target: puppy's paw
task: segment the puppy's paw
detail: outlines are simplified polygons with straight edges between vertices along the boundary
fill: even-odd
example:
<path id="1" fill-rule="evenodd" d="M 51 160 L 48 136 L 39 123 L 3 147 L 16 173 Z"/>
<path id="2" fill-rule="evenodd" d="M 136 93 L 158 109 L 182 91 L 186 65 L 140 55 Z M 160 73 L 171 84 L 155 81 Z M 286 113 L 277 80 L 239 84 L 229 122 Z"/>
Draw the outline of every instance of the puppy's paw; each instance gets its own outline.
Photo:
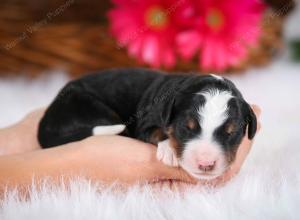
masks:
<path id="1" fill-rule="evenodd" d="M 163 141 L 158 143 L 157 151 L 156 155 L 157 159 L 161 161 L 165 164 L 167 165 L 176 167 L 179 166 L 178 159 L 174 150 L 170 144 L 170 143 L 169 139 Z"/>

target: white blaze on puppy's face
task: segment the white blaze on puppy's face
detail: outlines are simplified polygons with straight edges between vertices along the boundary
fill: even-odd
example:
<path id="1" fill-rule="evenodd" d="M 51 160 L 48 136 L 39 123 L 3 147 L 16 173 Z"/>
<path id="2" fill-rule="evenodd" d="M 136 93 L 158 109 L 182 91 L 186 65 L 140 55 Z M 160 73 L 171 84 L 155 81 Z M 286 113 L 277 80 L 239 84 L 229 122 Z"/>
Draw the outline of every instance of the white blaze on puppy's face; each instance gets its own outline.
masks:
<path id="1" fill-rule="evenodd" d="M 213 178 L 223 173 L 228 165 L 223 151 L 221 146 L 215 140 L 213 135 L 215 130 L 219 127 L 226 121 L 227 117 L 228 101 L 234 96 L 228 91 L 222 91 L 215 89 L 202 92 L 197 94 L 205 97 L 205 102 L 203 106 L 199 106 L 198 112 L 198 121 L 201 128 L 201 131 L 197 137 L 187 142 L 180 161 L 180 165 L 192 175 L 198 178 L 202 178 L 208 179 Z"/>

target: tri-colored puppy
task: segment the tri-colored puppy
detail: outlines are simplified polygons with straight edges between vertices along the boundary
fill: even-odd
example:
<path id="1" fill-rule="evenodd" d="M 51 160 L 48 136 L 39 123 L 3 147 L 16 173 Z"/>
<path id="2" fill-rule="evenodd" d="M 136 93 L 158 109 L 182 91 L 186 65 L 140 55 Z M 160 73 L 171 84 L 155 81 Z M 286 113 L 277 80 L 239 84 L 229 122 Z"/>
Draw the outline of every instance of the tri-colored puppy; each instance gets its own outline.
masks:
<path id="1" fill-rule="evenodd" d="M 157 145 L 157 158 L 166 164 L 172 166 L 180 166 L 193 176 L 200 179 L 209 179 L 221 175 L 234 160 L 238 146 L 246 132 L 246 128 L 248 125 L 248 136 L 251 140 L 256 132 L 256 118 L 250 106 L 244 99 L 233 83 L 223 77 L 212 75 L 201 76 L 197 75 L 177 75 L 165 74 L 151 70 L 143 69 L 112 69 L 89 75 L 69 83 L 63 88 L 47 110 L 40 123 L 38 137 L 40 144 L 45 148 L 52 147 L 74 141 L 80 140 L 92 135 L 109 135 L 118 134 L 135 138 Z"/>

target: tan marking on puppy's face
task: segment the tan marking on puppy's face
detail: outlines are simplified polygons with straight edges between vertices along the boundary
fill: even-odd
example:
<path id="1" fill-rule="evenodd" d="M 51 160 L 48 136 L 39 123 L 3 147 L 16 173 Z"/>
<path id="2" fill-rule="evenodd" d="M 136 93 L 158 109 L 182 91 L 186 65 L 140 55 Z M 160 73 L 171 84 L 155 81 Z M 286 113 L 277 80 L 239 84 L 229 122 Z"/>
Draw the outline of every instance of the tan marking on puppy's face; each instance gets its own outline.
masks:
<path id="1" fill-rule="evenodd" d="M 234 146 L 234 150 L 232 151 L 225 152 L 226 158 L 227 163 L 230 164 L 234 162 L 236 157 L 236 153 L 238 149 L 239 146 Z"/>
<path id="2" fill-rule="evenodd" d="M 197 126 L 197 121 L 195 119 L 191 118 L 190 117 L 187 121 L 186 125 L 188 129 L 189 128 L 190 130 L 194 130 Z"/>
<path id="3" fill-rule="evenodd" d="M 162 129 L 158 128 L 156 130 L 155 128 L 151 135 L 149 141 L 151 143 L 155 145 L 159 144 L 157 143 L 164 140 L 165 138 L 166 140 L 166 135 L 164 133 Z"/>
<path id="4" fill-rule="evenodd" d="M 236 125 L 233 123 L 228 123 L 225 127 L 225 132 L 230 135 L 234 132 L 236 131 Z"/>
<path id="5" fill-rule="evenodd" d="M 180 156 L 181 152 L 180 154 L 181 151 L 180 150 L 182 146 L 181 145 L 178 141 L 174 135 L 174 129 L 173 127 L 169 127 L 167 131 L 167 134 L 170 141 L 171 147 L 175 150 L 177 158 L 178 156 L 178 159 L 181 155 Z"/>

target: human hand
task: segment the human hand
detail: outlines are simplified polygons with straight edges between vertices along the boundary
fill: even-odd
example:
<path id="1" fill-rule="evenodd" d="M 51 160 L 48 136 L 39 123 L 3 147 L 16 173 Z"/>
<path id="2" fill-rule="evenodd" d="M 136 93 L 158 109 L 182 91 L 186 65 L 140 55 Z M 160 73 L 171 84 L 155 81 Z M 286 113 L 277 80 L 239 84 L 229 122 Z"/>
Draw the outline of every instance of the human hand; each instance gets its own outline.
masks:
<path id="1" fill-rule="evenodd" d="M 247 137 L 244 138 L 237 153 L 236 159 L 230 168 L 221 176 L 215 179 L 208 181 L 197 181 L 180 168 L 169 167 L 156 160 L 156 147 L 150 144 L 145 143 L 129 138 L 118 136 L 93 136 L 78 142 L 74 142 L 60 147 L 47 150 L 43 152 L 44 161 L 50 161 L 54 158 L 60 158 L 60 172 L 65 167 L 65 173 L 70 171 L 74 174 L 80 174 L 95 180 L 101 180 L 108 183 L 118 181 L 123 183 L 148 182 L 157 182 L 165 180 L 169 180 L 192 183 L 199 183 L 217 185 L 221 184 L 232 178 L 240 169 L 251 147 L 252 143 Z M 8 131 L 16 137 L 15 143 L 10 150 L 10 154 L 17 152 L 19 153 L 36 149 L 40 149 L 36 136 L 38 123 L 44 111 L 45 110 L 39 110 L 30 114 L 22 121 L 6 130 L 2 130 L 4 133 Z M 256 106 L 252 106 L 258 118 L 261 110 Z M 47 167 L 47 163 L 44 163 L 44 171 L 47 173 L 51 167 Z M 258 122 L 258 128 L 261 126 Z"/>
<path id="2" fill-rule="evenodd" d="M 66 145 L 37 152 L 41 149 L 37 139 L 37 133 L 39 121 L 44 113 L 45 109 L 40 109 L 32 112 L 27 115 L 19 122 L 9 127 L 0 129 L 0 154 L 5 164 L 10 164 L 14 167 L 15 161 L 19 158 L 22 160 L 23 168 L 27 167 L 24 173 L 28 172 L 28 175 L 33 174 L 37 177 L 46 175 L 49 176 L 61 175 L 64 170 L 66 175 L 71 170 L 72 175 L 79 174 L 97 180 L 101 180 L 107 182 L 113 182 L 117 180 L 124 183 L 143 181 L 151 181 L 166 178 L 170 179 L 175 178 L 177 174 L 183 175 L 189 177 L 184 172 L 181 174 L 156 160 L 156 147 L 137 140 L 119 136 L 93 136 L 78 142 L 74 142 Z M 14 173 L 17 177 L 19 171 L 17 167 L 10 168 L 6 165 L 9 177 Z M 59 159 L 56 166 L 60 165 L 59 170 L 52 164 Z M 30 156 L 30 163 L 26 160 Z M 11 155 L 11 157 L 3 157 Z M 16 154 L 20 156 L 13 156 Z M 16 172 L 11 171 L 16 170 Z"/>
<path id="3" fill-rule="evenodd" d="M 150 144 L 144 143 L 130 138 L 118 136 L 94 136 L 80 142 L 80 148 L 78 152 L 82 156 L 80 164 L 84 164 L 85 170 L 89 177 L 96 179 L 100 179 L 104 180 L 104 176 L 107 183 L 117 180 L 123 183 L 148 182 L 155 183 L 164 181 L 168 181 L 192 183 L 199 183 L 213 185 L 219 185 L 229 181 L 232 177 L 238 173 L 251 148 L 253 141 L 249 140 L 247 136 L 245 136 L 238 150 L 235 160 L 228 170 L 221 176 L 212 180 L 197 180 L 192 177 L 181 168 L 167 166 L 160 162 L 156 158 L 156 147 Z M 258 119 L 261 112 L 260 111 L 259 107 L 254 105 L 252 107 Z M 258 121 L 258 131 L 260 128 L 260 124 Z"/>

